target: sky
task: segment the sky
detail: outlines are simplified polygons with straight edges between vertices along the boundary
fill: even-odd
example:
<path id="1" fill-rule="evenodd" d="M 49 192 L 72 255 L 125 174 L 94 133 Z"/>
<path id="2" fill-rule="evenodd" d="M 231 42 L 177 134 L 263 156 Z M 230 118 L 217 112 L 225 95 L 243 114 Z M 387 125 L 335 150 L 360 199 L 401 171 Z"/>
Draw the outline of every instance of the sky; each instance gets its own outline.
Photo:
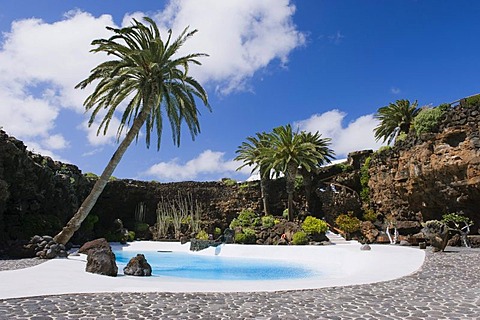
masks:
<path id="1" fill-rule="evenodd" d="M 325 138 L 329 138 L 337 159 L 344 159 L 351 151 L 380 148 L 373 136 L 373 130 L 378 124 L 373 116 L 379 108 L 401 99 L 417 100 L 420 106 L 448 103 L 479 92 L 480 50 L 479 1 L 461 0 L 296 0 L 182 0 L 178 1 L 146 0 L 110 0 L 94 1 L 36 0 L 16 1 L 0 0 L 0 126 L 9 134 L 23 141 L 31 151 L 78 166 L 83 172 L 101 173 L 117 147 L 116 132 L 121 110 L 115 116 L 106 135 L 96 136 L 99 118 L 90 128 L 83 103 L 93 88 L 73 89 L 107 56 L 90 53 L 92 40 L 112 36 L 106 27 L 123 27 L 131 25 L 132 18 L 152 17 L 165 35 L 169 28 L 176 36 L 186 27 L 199 30 L 182 48 L 183 53 L 199 52 L 210 55 L 201 59 L 202 65 L 190 68 L 191 73 L 207 91 L 212 113 L 199 102 L 201 132 L 193 141 L 184 125 L 180 147 L 174 146 L 168 121 L 165 125 L 159 152 L 155 142 L 147 150 L 143 135 L 131 146 L 114 172 L 115 177 L 160 182 L 191 181 L 215 181 L 224 178 L 246 180 L 251 170 L 236 171 L 241 164 L 233 160 L 241 143 L 258 132 L 270 132 L 274 127 L 291 124 L 299 130 L 318 132 Z"/>

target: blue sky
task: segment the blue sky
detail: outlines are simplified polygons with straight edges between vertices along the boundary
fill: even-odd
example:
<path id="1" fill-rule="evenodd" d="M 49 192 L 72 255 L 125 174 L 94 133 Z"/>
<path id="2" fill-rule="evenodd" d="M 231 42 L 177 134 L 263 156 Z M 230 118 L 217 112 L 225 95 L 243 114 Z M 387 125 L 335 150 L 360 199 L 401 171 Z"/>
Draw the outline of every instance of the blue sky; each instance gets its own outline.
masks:
<path id="1" fill-rule="evenodd" d="M 201 67 L 192 69 L 192 73 L 208 91 L 212 113 L 201 105 L 201 134 L 192 142 L 188 131 L 184 129 L 180 149 L 174 146 L 167 126 L 164 132 L 160 152 L 154 146 L 147 150 L 143 138 L 129 149 L 114 173 L 116 177 L 166 182 L 188 180 L 207 181 L 228 177 L 243 181 L 249 176 L 248 171 L 236 172 L 235 151 L 246 137 L 290 123 L 302 130 L 319 131 L 325 137 L 332 138 L 332 147 L 340 160 L 352 151 L 380 147 L 373 139 L 372 130 L 377 124 L 372 116 L 378 108 L 398 99 L 418 100 L 420 106 L 446 103 L 479 92 L 480 51 L 478 14 L 480 2 L 459 0 L 452 1 L 392 0 L 388 1 L 252 0 L 121 1 L 117 0 L 89 1 L 0 1 L 0 125 L 8 133 L 24 141 L 30 150 L 77 165 L 82 171 L 100 174 L 116 148 L 114 136 L 117 129 L 113 120 L 108 136 L 96 137 L 96 127 L 87 128 L 88 114 L 84 113 L 82 104 L 89 91 L 72 89 L 105 57 L 88 53 L 92 39 L 110 37 L 105 26 L 126 26 L 133 17 L 151 16 L 165 30 L 169 28 L 178 33 L 188 25 L 200 31 L 184 46 L 184 51 L 209 53 Z"/>

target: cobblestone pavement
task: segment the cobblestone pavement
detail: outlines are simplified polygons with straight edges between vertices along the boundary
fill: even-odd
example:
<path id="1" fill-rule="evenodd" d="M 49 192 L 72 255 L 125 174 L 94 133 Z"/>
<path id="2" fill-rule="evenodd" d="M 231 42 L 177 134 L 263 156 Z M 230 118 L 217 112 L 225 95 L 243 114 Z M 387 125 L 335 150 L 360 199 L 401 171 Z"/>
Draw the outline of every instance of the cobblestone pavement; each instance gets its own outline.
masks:
<path id="1" fill-rule="evenodd" d="M 26 259 L 22 259 L 8 260 L 0 259 L 0 271 L 19 269 L 30 267 L 31 267 L 47 261 L 39 258 L 28 258 Z"/>
<path id="2" fill-rule="evenodd" d="M 395 280 L 373 284 L 297 291 L 244 293 L 132 293 L 76 294 L 0 300 L 0 319 L 283 319 L 470 319 L 480 319 L 480 249 L 447 248 L 447 252 L 433 254 L 428 252 L 425 263 L 419 271 L 412 275 Z"/>

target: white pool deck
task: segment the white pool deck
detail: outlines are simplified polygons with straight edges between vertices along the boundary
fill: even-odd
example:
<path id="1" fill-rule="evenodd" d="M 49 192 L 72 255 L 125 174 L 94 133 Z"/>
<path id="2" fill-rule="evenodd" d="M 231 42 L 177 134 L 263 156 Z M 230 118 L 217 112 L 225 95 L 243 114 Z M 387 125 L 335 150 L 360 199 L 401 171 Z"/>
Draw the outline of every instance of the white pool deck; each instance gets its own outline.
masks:
<path id="1" fill-rule="evenodd" d="M 121 269 L 117 277 L 102 276 L 85 272 L 86 256 L 83 255 L 66 259 L 54 259 L 30 268 L 0 272 L 0 299 L 47 295 L 77 293 L 124 292 L 238 292 L 295 290 L 364 284 L 396 279 L 413 273 L 421 267 L 425 258 L 425 252 L 421 249 L 391 245 L 371 245 L 371 251 L 361 251 L 358 243 L 352 242 L 347 244 L 319 246 L 273 246 L 228 244 L 210 248 L 189 254 L 218 255 L 227 257 L 264 258 L 286 260 L 302 264 L 321 272 L 323 276 L 304 279 L 286 280 L 269 280 L 241 281 L 225 280 L 221 281 L 185 279 L 161 276 L 143 277 L 124 276 Z M 135 254 L 147 251 L 176 251 L 189 252 L 190 243 L 182 245 L 180 243 L 142 241 L 130 243 L 126 246 L 112 245 L 113 250 L 128 250 Z"/>

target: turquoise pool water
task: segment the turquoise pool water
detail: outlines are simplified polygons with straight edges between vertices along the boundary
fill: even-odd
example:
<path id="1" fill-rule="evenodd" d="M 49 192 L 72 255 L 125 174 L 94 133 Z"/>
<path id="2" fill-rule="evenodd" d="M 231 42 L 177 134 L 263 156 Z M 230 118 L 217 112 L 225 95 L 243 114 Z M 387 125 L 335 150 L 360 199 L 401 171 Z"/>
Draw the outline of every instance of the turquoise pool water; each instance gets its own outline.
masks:
<path id="1" fill-rule="evenodd" d="M 291 279 L 300 279 L 319 275 L 318 273 L 311 270 L 298 264 L 279 261 L 261 259 L 237 258 L 214 256 L 209 256 L 197 255 L 180 252 L 165 252 L 146 251 L 142 252 L 151 266 L 153 276 L 167 276 L 191 279 L 214 280 L 268 280 Z M 136 256 L 137 252 L 119 251 L 115 251 L 116 259 L 120 272 L 132 257 Z"/>

